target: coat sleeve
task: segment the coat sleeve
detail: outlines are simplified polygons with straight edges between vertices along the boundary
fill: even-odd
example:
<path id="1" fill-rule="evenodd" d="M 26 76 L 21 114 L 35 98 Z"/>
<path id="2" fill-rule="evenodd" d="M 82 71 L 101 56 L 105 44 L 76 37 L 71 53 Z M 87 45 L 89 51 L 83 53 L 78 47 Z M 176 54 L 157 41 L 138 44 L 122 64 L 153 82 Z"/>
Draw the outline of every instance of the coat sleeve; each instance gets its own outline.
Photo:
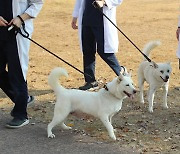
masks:
<path id="1" fill-rule="evenodd" d="M 41 0 L 30 0 L 29 5 L 29 6 L 25 12 L 26 13 L 30 16 L 34 18 L 37 17 L 37 16 L 41 9 L 43 5 L 43 1 Z"/>
<path id="2" fill-rule="evenodd" d="M 77 19 L 79 15 L 79 11 L 81 6 L 81 1 L 83 0 L 76 0 L 74 8 L 72 15 L 73 17 L 77 17 Z"/>
<path id="3" fill-rule="evenodd" d="M 110 9 L 117 6 L 121 4 L 123 0 L 105 0 L 105 2 L 108 8 Z"/>

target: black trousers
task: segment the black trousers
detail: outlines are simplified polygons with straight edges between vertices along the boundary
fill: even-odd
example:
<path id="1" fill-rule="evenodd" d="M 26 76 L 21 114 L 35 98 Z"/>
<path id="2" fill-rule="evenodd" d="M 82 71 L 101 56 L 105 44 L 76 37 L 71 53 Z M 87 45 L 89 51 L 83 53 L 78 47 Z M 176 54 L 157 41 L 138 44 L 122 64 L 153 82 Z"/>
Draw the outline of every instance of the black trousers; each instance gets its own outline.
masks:
<path id="1" fill-rule="evenodd" d="M 27 85 L 26 81 L 24 79 L 20 63 L 19 59 L 18 52 L 17 44 L 15 36 L 11 39 L 7 40 L 0 40 L 0 87 L 11 100 L 15 103 L 13 111 L 14 118 L 15 117 L 22 119 L 27 118 L 27 110 L 26 112 L 28 95 Z"/>
<path id="2" fill-rule="evenodd" d="M 93 26 L 95 27 L 89 26 L 82 26 L 82 43 L 83 57 L 84 73 L 89 75 L 84 75 L 86 83 L 87 82 L 91 82 L 96 81 L 95 76 L 95 62 L 96 56 L 95 58 L 96 51 L 100 56 L 110 67 L 115 73 L 118 76 L 120 74 L 121 68 L 119 63 L 114 53 L 104 53 L 104 31 L 103 26 Z"/>

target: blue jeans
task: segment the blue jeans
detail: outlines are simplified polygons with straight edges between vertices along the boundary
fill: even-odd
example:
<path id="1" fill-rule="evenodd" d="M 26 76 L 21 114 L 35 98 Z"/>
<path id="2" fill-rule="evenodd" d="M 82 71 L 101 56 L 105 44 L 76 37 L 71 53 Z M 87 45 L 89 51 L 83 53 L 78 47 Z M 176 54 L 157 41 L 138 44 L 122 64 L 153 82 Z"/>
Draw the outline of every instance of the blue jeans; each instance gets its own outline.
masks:
<path id="1" fill-rule="evenodd" d="M 94 27 L 86 26 L 82 26 L 82 40 L 83 58 L 83 62 L 85 82 L 91 82 L 96 81 L 95 76 L 95 62 L 96 56 L 95 58 L 96 52 L 100 55 L 100 56 L 110 67 L 115 73 L 118 76 L 120 74 L 121 68 L 119 63 L 114 53 L 104 53 L 104 31 L 103 27 L 98 27 L 100 26 Z M 89 75 L 86 75 L 87 74 Z"/>

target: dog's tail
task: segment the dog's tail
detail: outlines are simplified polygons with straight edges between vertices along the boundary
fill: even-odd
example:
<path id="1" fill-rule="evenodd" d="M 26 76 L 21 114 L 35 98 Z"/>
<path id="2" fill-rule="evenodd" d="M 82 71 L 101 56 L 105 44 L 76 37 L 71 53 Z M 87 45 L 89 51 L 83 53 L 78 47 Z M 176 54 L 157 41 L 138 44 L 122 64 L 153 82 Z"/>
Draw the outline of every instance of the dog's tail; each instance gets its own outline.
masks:
<path id="1" fill-rule="evenodd" d="M 53 69 L 48 77 L 48 83 L 54 91 L 56 91 L 58 87 L 63 87 L 60 85 L 59 78 L 62 76 L 64 76 L 68 77 L 68 74 L 66 70 L 60 67 L 55 68 Z"/>
<path id="2" fill-rule="evenodd" d="M 161 42 L 157 40 L 158 41 L 152 41 L 146 44 L 143 50 L 143 53 L 149 57 L 149 55 L 152 49 L 153 49 L 161 44 Z M 146 60 L 145 57 L 144 60 Z"/>

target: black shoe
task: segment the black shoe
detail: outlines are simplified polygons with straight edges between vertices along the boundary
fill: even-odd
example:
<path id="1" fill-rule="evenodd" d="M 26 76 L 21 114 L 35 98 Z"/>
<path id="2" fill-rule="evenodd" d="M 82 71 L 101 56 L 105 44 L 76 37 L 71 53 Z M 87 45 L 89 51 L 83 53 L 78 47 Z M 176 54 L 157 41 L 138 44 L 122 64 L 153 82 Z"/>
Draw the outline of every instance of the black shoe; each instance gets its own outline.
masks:
<path id="1" fill-rule="evenodd" d="M 29 120 L 27 119 L 21 119 L 15 118 L 12 120 L 8 123 L 7 123 L 6 127 L 9 128 L 19 128 L 28 124 L 29 122 Z"/>
<path id="2" fill-rule="evenodd" d="M 27 103 L 27 107 L 29 107 L 34 104 L 35 100 L 35 97 L 33 96 L 29 96 Z"/>
<path id="3" fill-rule="evenodd" d="M 35 101 L 35 97 L 33 96 L 29 96 L 27 103 L 27 107 L 29 107 L 33 105 Z M 11 116 L 14 117 L 13 109 L 10 113 Z"/>
<path id="4" fill-rule="evenodd" d="M 78 88 L 81 90 L 87 90 L 91 88 L 94 88 L 98 86 L 98 83 L 96 81 L 89 83 L 90 82 L 85 83 L 85 85 Z"/>

